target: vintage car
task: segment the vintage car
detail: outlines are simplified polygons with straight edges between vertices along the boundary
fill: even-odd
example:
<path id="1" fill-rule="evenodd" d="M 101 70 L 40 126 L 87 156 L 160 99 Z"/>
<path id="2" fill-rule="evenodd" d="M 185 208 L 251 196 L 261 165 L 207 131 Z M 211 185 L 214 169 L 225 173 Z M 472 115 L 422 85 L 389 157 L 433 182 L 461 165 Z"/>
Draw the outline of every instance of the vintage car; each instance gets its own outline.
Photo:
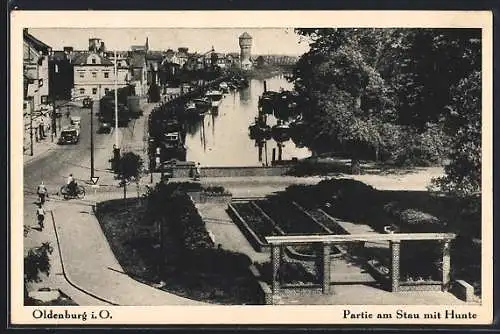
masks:
<path id="1" fill-rule="evenodd" d="M 79 129 L 78 129 L 74 127 L 68 127 L 66 128 L 65 128 L 61 131 L 59 141 L 58 139 L 58 144 L 62 145 L 67 144 L 77 144 L 79 141 L 79 137 L 80 133 Z"/>
<path id="2" fill-rule="evenodd" d="M 98 133 L 110 133 L 112 128 L 112 124 L 110 122 L 106 121 L 102 121 L 98 130 Z"/>

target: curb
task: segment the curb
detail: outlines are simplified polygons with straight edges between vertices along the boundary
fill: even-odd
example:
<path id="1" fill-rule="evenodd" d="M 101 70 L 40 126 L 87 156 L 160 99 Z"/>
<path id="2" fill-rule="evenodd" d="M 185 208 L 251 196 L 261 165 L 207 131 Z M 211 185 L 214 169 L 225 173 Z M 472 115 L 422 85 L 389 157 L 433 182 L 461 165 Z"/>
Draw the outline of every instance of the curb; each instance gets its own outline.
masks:
<path id="1" fill-rule="evenodd" d="M 67 273 L 65 269 L 61 246 L 53 212 L 52 209 L 50 212 L 54 229 L 58 251 L 60 258 L 62 273 L 66 281 L 73 287 L 79 291 L 92 297 L 98 300 L 109 304 L 115 306 L 119 306 L 119 304 L 109 301 L 94 294 L 88 291 L 74 283 L 70 280 Z"/>

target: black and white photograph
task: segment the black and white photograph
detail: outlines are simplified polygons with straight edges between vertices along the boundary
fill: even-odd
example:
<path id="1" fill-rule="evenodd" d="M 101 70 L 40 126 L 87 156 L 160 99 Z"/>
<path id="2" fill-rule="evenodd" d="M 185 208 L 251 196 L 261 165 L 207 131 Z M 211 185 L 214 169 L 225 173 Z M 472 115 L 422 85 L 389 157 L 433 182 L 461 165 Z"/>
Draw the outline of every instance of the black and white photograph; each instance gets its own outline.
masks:
<path id="1" fill-rule="evenodd" d="M 492 89 L 492 20 L 489 12 L 444 14 L 441 20 L 424 12 L 370 16 L 372 25 L 355 25 L 357 13 L 337 22 L 320 13 L 317 22 L 306 20 L 301 24 L 300 15 L 263 15 L 261 26 L 255 14 L 240 12 L 240 20 L 218 13 L 205 12 L 199 22 L 193 13 L 186 13 L 186 23 L 162 20 L 161 13 L 141 16 L 143 27 L 114 14 L 99 15 L 69 12 L 76 16 L 41 16 L 40 21 L 25 19 L 14 27 L 11 50 L 13 93 L 11 114 L 12 188 L 19 187 L 12 199 L 11 246 L 13 257 L 12 299 L 27 324 L 83 324 L 142 323 L 138 313 L 123 315 L 121 306 L 133 306 L 155 318 L 152 323 L 178 323 L 190 318 L 190 323 L 232 322 L 231 311 L 244 323 L 281 323 L 289 306 L 289 322 L 473 324 L 492 320 Z M 185 307 L 177 319 L 160 310 L 169 306 Z M 307 314 L 316 320 L 300 319 Z"/>

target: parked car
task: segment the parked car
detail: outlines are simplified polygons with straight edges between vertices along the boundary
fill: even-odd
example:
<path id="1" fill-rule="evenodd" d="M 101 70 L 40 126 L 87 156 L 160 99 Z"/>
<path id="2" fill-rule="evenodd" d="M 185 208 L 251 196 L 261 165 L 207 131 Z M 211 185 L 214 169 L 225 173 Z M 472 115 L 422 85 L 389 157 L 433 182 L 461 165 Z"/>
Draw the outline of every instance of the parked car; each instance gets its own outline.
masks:
<path id="1" fill-rule="evenodd" d="M 79 129 L 78 129 L 74 127 L 67 127 L 69 128 L 64 128 L 61 132 L 60 137 L 58 141 L 58 144 L 62 145 L 67 144 L 77 144 L 79 141 L 79 137 L 80 133 Z"/>
<path id="2" fill-rule="evenodd" d="M 103 123 L 102 121 L 98 130 L 99 133 L 110 133 L 111 131 L 112 126 L 110 122 L 108 122 L 104 121 Z"/>

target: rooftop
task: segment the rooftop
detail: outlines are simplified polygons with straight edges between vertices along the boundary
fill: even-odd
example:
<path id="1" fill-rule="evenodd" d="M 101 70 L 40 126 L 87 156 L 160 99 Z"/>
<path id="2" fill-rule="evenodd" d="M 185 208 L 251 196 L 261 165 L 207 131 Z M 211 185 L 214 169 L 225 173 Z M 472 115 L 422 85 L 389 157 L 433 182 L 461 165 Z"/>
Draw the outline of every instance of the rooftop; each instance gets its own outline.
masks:
<path id="1" fill-rule="evenodd" d="M 253 37 L 250 35 L 246 32 L 245 32 L 238 38 L 242 39 L 243 38 L 250 39 Z"/>
<path id="2" fill-rule="evenodd" d="M 30 34 L 28 33 L 27 29 L 23 29 L 23 40 L 30 44 L 38 51 L 45 52 L 47 52 L 52 48 L 36 38 Z"/>

